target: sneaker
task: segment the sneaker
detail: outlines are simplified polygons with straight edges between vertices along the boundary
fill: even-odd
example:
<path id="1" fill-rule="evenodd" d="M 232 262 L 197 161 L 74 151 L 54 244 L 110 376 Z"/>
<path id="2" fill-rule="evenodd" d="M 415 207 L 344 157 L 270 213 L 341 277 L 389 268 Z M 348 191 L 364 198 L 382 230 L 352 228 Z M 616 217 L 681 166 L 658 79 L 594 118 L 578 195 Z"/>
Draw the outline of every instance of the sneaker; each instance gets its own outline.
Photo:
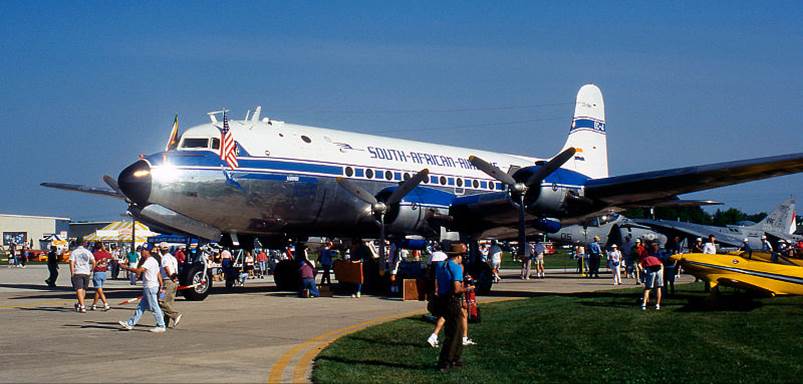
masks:
<path id="1" fill-rule="evenodd" d="M 74 305 L 74 309 L 76 312 L 80 312 L 80 304 L 76 303 Z"/>
<path id="2" fill-rule="evenodd" d="M 644 304 L 642 304 L 641 307 L 642 310 L 646 310 L 647 308 L 648 307 Z"/>
<path id="3" fill-rule="evenodd" d="M 126 321 L 118 321 L 118 323 L 121 327 L 121 330 L 131 330 L 134 328 Z"/>
<path id="4" fill-rule="evenodd" d="M 476 342 L 468 338 L 464 338 L 462 344 L 464 345 L 462 346 L 476 345 Z"/>
<path id="5" fill-rule="evenodd" d="M 660 304 L 656 304 L 655 309 L 656 310 L 660 310 Z"/>
<path id="6" fill-rule="evenodd" d="M 433 348 L 437 348 L 438 344 L 438 340 L 437 337 L 432 337 L 432 335 L 427 339 L 427 343 Z"/>
<path id="7" fill-rule="evenodd" d="M 90 306 L 90 310 L 93 311 L 97 310 L 96 309 L 96 304 L 95 306 L 94 304 Z"/>
<path id="8" fill-rule="evenodd" d="M 174 328 L 175 329 L 178 325 L 183 315 L 184 314 L 179 313 L 177 317 L 173 320 L 172 328 Z"/>
<path id="9" fill-rule="evenodd" d="M 152 328 L 151 327 L 150 332 L 155 333 L 162 333 L 166 332 L 166 328 L 164 327 L 157 327 L 159 326 Z"/>
<path id="10" fill-rule="evenodd" d="M 87 311 L 85 306 L 80 306 L 79 311 L 81 313 L 86 313 Z"/>
<path id="11" fill-rule="evenodd" d="M 104 306 L 103 310 L 105 311 L 109 311 L 111 308 L 108 304 L 104 304 Z"/>
<path id="12" fill-rule="evenodd" d="M 357 292 L 356 295 L 357 298 L 360 298 L 361 296 L 361 292 Z"/>

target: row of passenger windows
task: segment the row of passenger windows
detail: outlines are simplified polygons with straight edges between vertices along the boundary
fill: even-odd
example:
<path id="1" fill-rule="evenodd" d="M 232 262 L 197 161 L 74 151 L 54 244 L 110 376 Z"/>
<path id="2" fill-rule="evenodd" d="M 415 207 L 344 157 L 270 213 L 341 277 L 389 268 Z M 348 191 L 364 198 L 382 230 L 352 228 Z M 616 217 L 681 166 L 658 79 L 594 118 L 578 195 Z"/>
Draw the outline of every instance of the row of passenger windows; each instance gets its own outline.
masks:
<path id="1" fill-rule="evenodd" d="M 429 178 L 423 181 L 424 184 L 431 184 L 445 186 L 451 186 L 459 188 L 467 188 L 493 190 L 503 190 L 505 186 L 501 183 L 491 182 L 485 180 L 469 179 L 441 176 L 430 175 Z M 385 170 L 367 168 L 351 167 L 349 166 L 344 169 L 345 176 L 350 178 L 383 179 L 389 181 L 405 181 L 411 178 L 412 174 L 408 172 L 404 172 Z"/>

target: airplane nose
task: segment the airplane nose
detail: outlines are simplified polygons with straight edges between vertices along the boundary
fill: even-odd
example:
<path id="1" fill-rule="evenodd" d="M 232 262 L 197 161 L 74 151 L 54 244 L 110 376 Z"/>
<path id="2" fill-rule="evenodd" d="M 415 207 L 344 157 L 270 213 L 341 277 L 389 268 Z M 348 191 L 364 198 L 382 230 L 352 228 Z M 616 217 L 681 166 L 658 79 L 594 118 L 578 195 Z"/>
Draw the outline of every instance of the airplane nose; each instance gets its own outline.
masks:
<path id="1" fill-rule="evenodd" d="M 118 185 L 125 196 L 135 203 L 141 206 L 147 205 L 151 190 L 152 182 L 150 165 L 143 160 L 139 160 L 126 168 L 118 175 Z"/>

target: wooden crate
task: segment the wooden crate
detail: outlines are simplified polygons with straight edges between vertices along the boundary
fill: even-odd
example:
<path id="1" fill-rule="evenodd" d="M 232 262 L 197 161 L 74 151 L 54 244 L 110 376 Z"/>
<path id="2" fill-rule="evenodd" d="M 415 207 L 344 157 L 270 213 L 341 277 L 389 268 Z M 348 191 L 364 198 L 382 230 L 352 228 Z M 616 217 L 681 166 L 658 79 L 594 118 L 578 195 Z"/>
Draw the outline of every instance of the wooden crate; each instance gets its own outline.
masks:
<path id="1" fill-rule="evenodd" d="M 425 300 L 424 285 L 417 279 L 404 279 L 402 286 L 402 297 L 404 301 L 411 300 L 417 300 L 421 301 Z"/>

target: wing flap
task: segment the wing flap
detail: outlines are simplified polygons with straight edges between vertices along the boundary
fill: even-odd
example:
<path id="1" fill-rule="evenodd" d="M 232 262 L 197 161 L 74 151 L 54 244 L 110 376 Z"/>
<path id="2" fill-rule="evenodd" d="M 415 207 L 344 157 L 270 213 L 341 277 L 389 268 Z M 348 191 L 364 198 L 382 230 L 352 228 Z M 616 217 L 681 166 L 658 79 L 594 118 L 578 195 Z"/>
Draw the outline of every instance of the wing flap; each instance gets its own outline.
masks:
<path id="1" fill-rule="evenodd" d="M 726 186 L 750 181 L 803 172 L 803 153 L 797 153 L 777 156 L 664 170 L 590 180 L 585 185 L 585 196 L 612 205 L 631 205 L 641 202 L 658 202 L 675 199 L 676 195 Z"/>

